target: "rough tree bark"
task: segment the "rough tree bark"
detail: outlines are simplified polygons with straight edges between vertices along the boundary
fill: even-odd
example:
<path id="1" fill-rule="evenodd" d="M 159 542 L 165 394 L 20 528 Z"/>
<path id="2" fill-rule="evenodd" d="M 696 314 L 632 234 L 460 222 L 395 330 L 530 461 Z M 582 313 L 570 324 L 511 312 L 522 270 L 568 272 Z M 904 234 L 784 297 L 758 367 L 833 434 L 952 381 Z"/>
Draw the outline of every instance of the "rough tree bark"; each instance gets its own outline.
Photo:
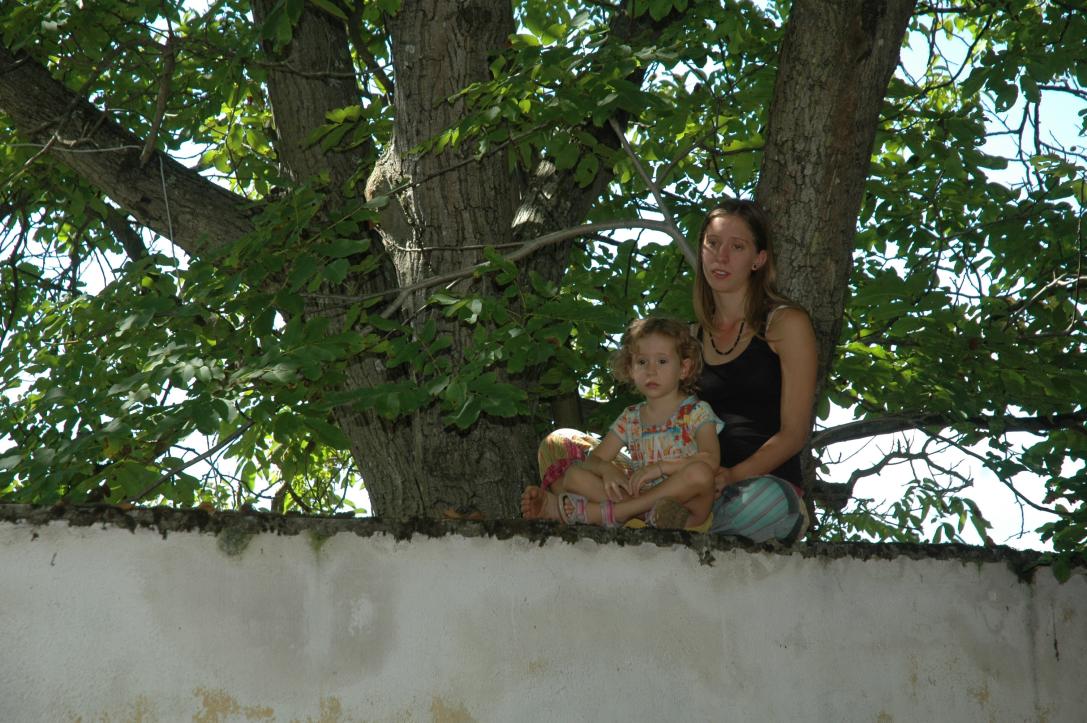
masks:
<path id="1" fill-rule="evenodd" d="M 481 262 L 481 251 L 462 247 L 508 242 L 516 206 L 523 189 L 519 176 L 508 173 L 502 154 L 489 155 L 475 162 L 468 147 L 453 148 L 440 155 L 411 153 L 413 148 L 457 122 L 464 112 L 463 102 L 446 100 L 471 83 L 489 79 L 489 57 L 500 51 L 514 27 L 508 3 L 492 0 L 449 3 L 441 0 L 406 1 L 388 23 L 396 72 L 394 137 L 367 182 L 369 193 L 384 192 L 409 179 L 417 182 L 394 196 L 380 219 L 379 234 L 394 263 L 400 288 L 441 272 Z M 448 509 L 479 511 L 488 516 L 506 515 L 515 507 L 519 490 L 533 475 L 534 432 L 530 420 L 495 420 L 484 418 L 466 431 L 443 430 L 440 410 L 433 406 L 394 423 L 344 409 L 338 417 L 352 439 L 373 441 L 355 451 L 367 479 L 381 479 L 383 484 L 369 486 L 376 509 L 395 509 L 418 515 L 432 515 Z M 441 333 L 450 334 L 454 341 L 449 351 L 456 363 L 472 355 L 471 329 L 445 320 L 439 310 L 423 308 L 429 291 L 418 291 L 406 300 L 402 310 L 416 328 L 432 319 Z M 464 163 L 456 173 L 444 172 L 451 166 Z"/>
<path id="2" fill-rule="evenodd" d="M 826 382 L 842 326 L 858 215 L 884 95 L 899 58 L 900 49 L 916 0 L 799 0 L 793 4 L 783 38 L 757 193 L 758 202 L 770 213 L 781 289 L 811 312 L 819 347 L 819 390 Z M 804 454 L 805 479 L 810 486 L 815 479 L 813 458 Z"/>

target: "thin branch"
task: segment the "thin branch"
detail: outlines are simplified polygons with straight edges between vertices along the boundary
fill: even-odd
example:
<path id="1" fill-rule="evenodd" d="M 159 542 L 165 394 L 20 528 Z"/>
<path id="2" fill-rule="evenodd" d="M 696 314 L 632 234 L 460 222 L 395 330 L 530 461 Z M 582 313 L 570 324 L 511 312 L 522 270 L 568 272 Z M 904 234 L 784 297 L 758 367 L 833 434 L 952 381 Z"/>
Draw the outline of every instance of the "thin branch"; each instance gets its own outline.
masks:
<path id="1" fill-rule="evenodd" d="M 187 468 L 216 454 L 249 430 L 256 423 L 251 421 L 243 426 L 211 448 L 194 458 L 166 471 L 153 483 L 136 495 L 129 497 L 126 501 L 132 503 L 138 502 L 156 489 L 162 484 Z"/>
<path id="2" fill-rule="evenodd" d="M 359 30 L 362 25 L 361 17 L 364 3 L 356 3 L 351 13 L 350 21 L 346 24 L 350 40 L 355 49 L 356 53 L 363 62 L 365 66 L 383 88 L 386 102 L 391 105 L 394 99 L 395 89 L 394 85 L 375 58 L 368 50 Z"/>
<path id="3" fill-rule="evenodd" d="M 994 468 L 988 459 L 961 444 L 937 434 L 933 437 L 953 447 L 961 453 L 977 460 L 986 468 L 993 472 L 995 477 L 1010 490 L 1021 503 L 1031 507 L 1035 510 L 1054 515 L 1060 514 L 1057 510 L 1049 508 L 1034 502 L 1021 493 L 1010 479 L 1005 478 L 998 470 Z"/>
<path id="4" fill-rule="evenodd" d="M 530 255 L 545 246 L 578 237 L 601 230 L 611 230 L 637 227 L 653 229 L 668 233 L 671 226 L 665 222 L 642 219 L 624 220 L 580 225 L 544 235 L 523 244 L 521 248 L 503 257 L 506 261 L 515 262 Z M 395 301 L 381 313 L 382 318 L 390 318 L 406 301 L 412 292 L 468 277 L 487 267 L 489 262 L 474 265 L 452 272 L 428 278 L 414 284 L 401 288 Z M 388 295 L 396 291 L 395 289 L 359 297 L 361 301 Z"/>
<path id="5" fill-rule="evenodd" d="M 631 159 L 639 175 L 656 200 L 660 212 L 664 217 L 667 228 L 666 232 L 676 241 L 685 257 L 693 270 L 698 269 L 698 256 L 676 224 L 672 213 L 658 185 L 651 177 L 640 160 L 634 152 L 618 122 L 613 117 L 609 119 L 609 124 L 621 143 L 624 150 Z"/>
<path id="6" fill-rule="evenodd" d="M 481 152 L 450 165 L 436 170 L 419 179 L 412 178 L 410 181 L 403 183 L 388 191 L 383 195 L 391 195 L 409 190 L 420 186 L 438 177 L 456 170 L 467 165 L 480 163 L 485 158 L 504 149 L 510 145 L 530 136 L 543 128 L 543 124 L 539 124 L 507 139 Z"/>
<path id="7" fill-rule="evenodd" d="M 20 166 L 20 168 L 13 173 L 7 178 L 0 182 L 0 189 L 2 189 L 10 184 L 29 169 L 39 158 L 51 150 L 59 140 L 58 135 L 52 135 L 45 144 L 40 146 L 40 150 L 35 153 Z M 12 144 L 15 145 L 29 145 L 27 144 Z"/>
<path id="8" fill-rule="evenodd" d="M 1060 85 L 1044 84 L 1038 85 L 1039 90 L 1043 90 L 1050 91 L 1067 93 L 1082 99 L 1087 100 L 1087 90 Z"/>
<path id="9" fill-rule="evenodd" d="M 159 86 L 154 115 L 150 129 L 145 139 L 143 149 L 140 155 L 140 162 L 141 166 L 145 165 L 154 152 L 162 121 L 166 112 L 167 102 L 171 93 L 173 74 L 176 62 L 178 43 L 177 39 L 173 32 L 172 24 L 168 23 L 168 30 L 169 36 L 161 49 L 163 68 L 159 80 Z"/>
<path id="10" fill-rule="evenodd" d="M 505 261 L 515 262 L 524 258 L 545 246 L 574 238 L 593 234 L 597 231 L 633 228 L 643 228 L 667 233 L 668 227 L 665 222 L 646 219 L 630 219 L 579 225 L 563 230 L 543 235 L 522 244 L 517 244 L 518 250 L 504 256 Z M 471 276 L 488 266 L 489 261 L 425 279 L 405 287 L 390 289 L 365 295 L 307 294 L 309 296 L 355 302 L 361 302 L 398 294 L 397 300 L 380 314 L 384 318 L 389 318 L 404 302 L 411 292 L 447 283 Z"/>

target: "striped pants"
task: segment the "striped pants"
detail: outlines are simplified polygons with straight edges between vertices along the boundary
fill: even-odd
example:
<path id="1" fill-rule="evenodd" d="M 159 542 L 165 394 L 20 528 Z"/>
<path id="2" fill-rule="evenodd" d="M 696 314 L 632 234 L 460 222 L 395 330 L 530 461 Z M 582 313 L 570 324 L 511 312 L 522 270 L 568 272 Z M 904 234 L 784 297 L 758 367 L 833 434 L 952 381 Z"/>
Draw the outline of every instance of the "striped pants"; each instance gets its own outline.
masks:
<path id="1" fill-rule="evenodd" d="M 758 543 L 774 540 L 789 544 L 796 541 L 807 531 L 809 520 L 805 504 L 791 484 L 777 476 L 766 475 L 744 480 L 725 489 L 713 504 L 710 533 L 740 537 Z M 571 464 L 584 458 L 599 443 L 598 439 L 586 433 L 570 429 L 559 429 L 545 437 L 538 450 L 538 464 L 542 488 L 546 489 L 562 477 Z M 616 460 L 622 466 L 629 466 L 629 459 L 621 457 Z"/>

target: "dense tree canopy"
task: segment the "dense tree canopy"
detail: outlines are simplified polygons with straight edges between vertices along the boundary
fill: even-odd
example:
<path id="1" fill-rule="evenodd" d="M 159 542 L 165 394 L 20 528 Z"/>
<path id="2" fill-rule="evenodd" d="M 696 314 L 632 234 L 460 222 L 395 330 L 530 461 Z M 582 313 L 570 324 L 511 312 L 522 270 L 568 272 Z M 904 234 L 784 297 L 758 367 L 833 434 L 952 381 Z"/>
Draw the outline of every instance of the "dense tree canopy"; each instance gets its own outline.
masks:
<path id="1" fill-rule="evenodd" d="M 853 412 L 857 421 L 815 431 L 812 459 L 825 458 L 839 441 L 917 430 L 878 463 L 836 480 L 815 463 L 807 471 L 825 538 L 957 539 L 971 522 L 984 535 L 987 522 L 967 495 L 972 478 L 932 461 L 935 448 L 958 449 L 1013 486 L 1020 475 L 1040 475 L 1047 497 L 1029 502 L 1057 513 L 1044 532 L 1058 550 L 1075 551 L 1087 540 L 1084 197 L 1087 151 L 1067 141 L 1084 131 L 1087 76 L 1087 16 L 1078 2 L 974 1 L 951 6 L 853 0 L 830 2 L 380 0 L 26 1 L 0 9 L 0 213 L 5 221 L 0 243 L 0 500 L 42 502 L 95 498 L 337 511 L 349 487 L 365 483 L 377 514 L 512 516 L 517 495 L 534 474 L 534 441 L 558 421 L 600 429 L 631 396 L 609 378 L 605 358 L 628 318 L 655 310 L 690 318 L 691 238 L 716 195 L 754 196 L 774 214 L 784 290 L 811 310 L 822 347 L 821 417 L 835 404 Z M 903 460 L 914 462 L 900 500 L 881 509 L 851 495 L 856 482 Z"/>

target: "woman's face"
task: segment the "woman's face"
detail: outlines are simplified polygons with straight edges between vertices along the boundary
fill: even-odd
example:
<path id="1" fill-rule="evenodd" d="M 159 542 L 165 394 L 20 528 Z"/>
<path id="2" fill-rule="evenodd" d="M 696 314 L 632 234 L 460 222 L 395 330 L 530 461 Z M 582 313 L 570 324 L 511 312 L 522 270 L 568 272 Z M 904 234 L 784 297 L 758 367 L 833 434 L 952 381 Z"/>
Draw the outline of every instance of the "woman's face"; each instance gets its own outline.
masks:
<path id="1" fill-rule="evenodd" d="M 757 248 L 754 233 L 743 219 L 735 215 L 714 217 L 708 224 L 701 243 L 701 254 L 704 274 L 711 289 L 715 292 L 723 292 L 745 289 L 753 270 L 766 262 L 766 252 Z"/>

